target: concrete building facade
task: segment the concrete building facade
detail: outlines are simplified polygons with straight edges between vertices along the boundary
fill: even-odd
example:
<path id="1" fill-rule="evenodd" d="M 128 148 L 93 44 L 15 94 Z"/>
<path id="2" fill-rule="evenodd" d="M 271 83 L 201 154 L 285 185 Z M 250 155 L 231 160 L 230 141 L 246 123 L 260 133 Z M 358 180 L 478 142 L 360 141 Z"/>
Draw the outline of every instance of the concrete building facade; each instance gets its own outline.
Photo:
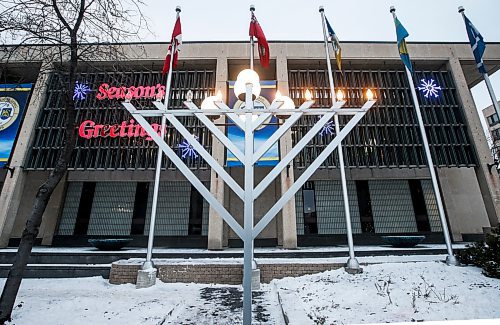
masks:
<path id="1" fill-rule="evenodd" d="M 491 156 L 470 91 L 480 80 L 469 44 L 410 43 L 408 47 L 414 64 L 416 85 L 408 85 L 395 43 L 345 42 L 343 46 L 343 72 L 335 71 L 336 87 L 345 91 L 348 107 L 359 107 L 367 88 L 374 89 L 378 102 L 345 141 L 344 152 L 355 243 L 378 243 L 382 234 L 426 234 L 430 241 L 442 241 L 441 227 L 410 94 L 410 87 L 432 80 L 440 87 L 436 97 L 418 92 L 451 233 L 454 241 L 470 240 L 480 237 L 484 228 L 497 225 L 500 219 L 500 187 L 498 174 L 490 172 Z M 88 97 L 78 103 L 77 126 L 78 140 L 67 176 L 59 185 L 49 203 L 40 232 L 40 243 L 44 245 L 86 245 L 89 237 L 133 237 L 136 245 L 145 245 L 149 228 L 156 148 L 121 106 L 120 92 L 137 91 L 136 105 L 151 107 L 151 92 L 158 90 L 165 80 L 160 73 L 166 44 L 126 44 L 129 55 L 120 62 L 102 62 L 82 66 L 78 79 L 91 87 Z M 34 88 L 7 170 L 0 171 L 0 246 L 14 245 L 20 236 L 36 190 L 47 175 L 61 145 L 61 118 L 64 108 L 59 106 L 57 82 L 65 76 L 52 72 L 30 75 Z M 345 225 L 337 157 L 334 153 L 258 237 L 255 245 L 278 246 L 290 249 L 305 245 L 331 245 L 345 242 Z M 156 231 L 158 245 L 220 249 L 242 245 L 237 236 L 165 157 L 162 170 Z M 203 98 L 221 91 L 225 101 L 229 102 L 231 94 L 230 84 L 241 70 L 248 67 L 249 44 L 238 42 L 194 42 L 183 44 L 180 61 L 174 73 L 170 108 L 181 108 L 189 90 L 194 94 L 193 101 L 199 105 Z M 316 107 L 328 107 L 331 103 L 322 42 L 270 42 L 271 65 L 263 70 L 256 61 L 256 69 L 262 80 L 275 81 L 275 90 L 288 95 L 299 105 L 303 101 L 306 89 L 312 91 Z M 256 203 L 256 223 L 331 140 L 331 134 L 315 137 Z M 233 215 L 242 223 L 242 202 L 200 158 L 186 157 L 186 163 Z M 198 122 L 185 118 L 184 123 L 221 164 L 227 165 L 226 149 Z M 285 155 L 315 121 L 303 117 L 279 143 L 279 155 Z M 486 66 L 492 73 L 500 67 L 500 44 L 489 44 L 485 57 Z M 24 75 L 8 63 L 2 79 L 14 84 Z M 183 140 L 172 127 L 167 127 L 167 141 L 176 151 Z M 241 185 L 244 172 L 238 167 L 225 167 Z M 256 184 L 268 173 L 271 167 L 256 168 Z M 225 133 L 232 123 L 221 118 L 215 122 Z"/>

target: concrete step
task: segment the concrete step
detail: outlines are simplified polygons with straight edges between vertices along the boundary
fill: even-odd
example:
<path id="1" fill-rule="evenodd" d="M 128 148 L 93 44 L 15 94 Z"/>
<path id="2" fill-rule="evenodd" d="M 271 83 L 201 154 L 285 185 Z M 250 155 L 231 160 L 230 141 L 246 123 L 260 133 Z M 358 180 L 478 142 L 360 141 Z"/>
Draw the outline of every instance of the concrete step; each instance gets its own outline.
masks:
<path id="1" fill-rule="evenodd" d="M 30 257 L 25 274 L 25 278 L 57 278 L 102 276 L 109 279 L 111 263 L 119 260 L 136 259 L 145 259 L 146 252 L 144 248 L 128 248 L 117 251 L 101 251 L 91 248 L 66 248 L 35 247 Z M 255 249 L 255 259 L 315 259 L 343 257 L 348 257 L 348 247 L 323 247 L 321 248 L 302 248 L 295 250 L 285 250 L 277 248 L 271 249 Z M 423 255 L 439 255 L 446 254 L 445 245 L 420 245 L 413 248 L 402 249 L 389 246 L 363 246 L 355 247 L 356 257 L 382 256 Z M 211 251 L 200 249 L 171 249 L 159 248 L 154 250 L 153 259 L 204 259 L 243 258 L 243 253 L 241 249 L 229 249 L 222 251 Z M 6 277 L 16 254 L 17 248 L 0 249 L 0 277 Z M 455 251 L 463 249 L 465 245 L 461 244 L 454 246 Z"/>
<path id="2" fill-rule="evenodd" d="M 61 251 L 60 249 L 51 250 L 48 248 L 41 251 L 32 251 L 28 264 L 109 264 L 115 261 L 132 258 L 144 258 L 146 254 L 145 249 L 123 249 L 118 251 L 76 250 Z M 269 250 L 255 251 L 255 258 L 324 258 L 343 257 L 348 255 L 347 247 L 334 247 L 331 249 L 311 249 L 283 250 L 279 249 Z M 355 247 L 356 257 L 393 255 L 397 256 L 404 255 L 420 255 L 447 254 L 444 245 L 419 245 L 419 247 L 403 249 L 394 248 L 390 246 L 373 248 L 367 247 Z M 242 258 L 243 254 L 242 250 L 227 250 L 221 251 L 195 250 L 177 250 L 159 249 L 153 251 L 154 258 L 163 259 L 176 259 L 183 258 L 187 259 L 214 258 Z M 0 264 L 12 264 L 16 254 L 16 249 L 5 249 L 0 251 Z M 463 248 L 463 245 L 454 247 L 455 250 Z"/>
<path id="3" fill-rule="evenodd" d="M 64 264 L 28 264 L 23 276 L 23 278 L 69 278 L 86 277 L 101 276 L 107 280 L 109 277 L 111 265 L 110 264 L 90 265 L 86 265 L 76 264 L 72 265 Z M 4 278 L 8 276 L 8 273 L 11 266 L 10 264 L 0 264 L 0 277 Z"/>

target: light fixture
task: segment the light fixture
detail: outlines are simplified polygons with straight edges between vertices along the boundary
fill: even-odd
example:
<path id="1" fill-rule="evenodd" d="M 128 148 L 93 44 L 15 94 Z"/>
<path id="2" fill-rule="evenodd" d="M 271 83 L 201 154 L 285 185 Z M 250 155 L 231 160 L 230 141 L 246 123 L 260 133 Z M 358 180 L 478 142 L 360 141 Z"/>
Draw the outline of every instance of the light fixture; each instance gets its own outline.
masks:
<path id="1" fill-rule="evenodd" d="M 368 89 L 366 92 L 366 97 L 368 101 L 372 101 L 374 99 L 374 95 L 372 91 L 370 90 L 372 89 Z"/>
<path id="2" fill-rule="evenodd" d="M 293 101 L 290 97 L 281 95 L 281 94 L 278 90 L 276 93 L 275 99 L 273 102 L 277 101 L 281 101 L 284 103 L 278 108 L 281 110 L 290 110 L 295 109 L 295 105 Z M 286 119 L 290 117 L 290 115 L 281 115 L 277 114 L 276 116 L 280 119 Z M 307 94 L 309 91 L 307 89 L 306 93 L 306 97 L 307 99 Z"/>
<path id="3" fill-rule="evenodd" d="M 259 97 L 261 90 L 260 79 L 257 73 L 253 70 L 249 69 L 245 69 L 238 74 L 237 79 L 234 85 L 234 92 L 237 98 L 241 100 L 241 101 L 245 101 L 246 93 L 246 84 L 252 84 L 252 101 Z"/>
<path id="4" fill-rule="evenodd" d="M 204 99 L 201 105 L 201 109 L 204 110 L 217 110 L 220 108 L 215 105 L 216 100 L 217 101 L 222 101 L 222 94 L 220 90 L 219 90 L 216 96 L 210 96 Z M 219 118 L 221 116 L 219 115 L 208 115 L 208 116 L 211 120 L 215 120 Z"/>
<path id="5" fill-rule="evenodd" d="M 312 93 L 308 90 L 310 89 L 306 89 L 305 95 L 305 99 L 308 101 L 312 100 Z"/>
<path id="6" fill-rule="evenodd" d="M 342 100 L 343 102 L 345 97 L 343 91 L 339 89 L 336 94 L 336 97 L 337 101 L 341 102 Z"/>
<path id="7" fill-rule="evenodd" d="M 432 79 L 429 80 L 425 79 L 421 79 L 421 82 L 419 86 L 418 85 L 418 90 L 421 91 L 425 98 L 434 97 L 434 98 L 438 98 L 440 93 L 441 90 L 442 92 L 442 88 Z"/>

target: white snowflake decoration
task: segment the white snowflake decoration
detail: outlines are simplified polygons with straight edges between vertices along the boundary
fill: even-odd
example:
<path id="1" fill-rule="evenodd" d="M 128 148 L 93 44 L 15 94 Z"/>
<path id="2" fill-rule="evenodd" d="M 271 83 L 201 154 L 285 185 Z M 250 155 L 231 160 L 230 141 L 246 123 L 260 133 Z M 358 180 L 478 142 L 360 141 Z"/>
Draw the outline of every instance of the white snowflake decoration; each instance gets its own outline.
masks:
<path id="1" fill-rule="evenodd" d="M 428 80 L 424 79 L 421 79 L 421 83 L 417 90 L 421 91 L 423 93 L 425 98 L 433 97 L 438 99 L 439 95 L 439 91 L 443 89 L 442 88 L 436 84 L 436 82 L 432 79 Z"/>
<path id="2" fill-rule="evenodd" d="M 73 100 L 85 100 L 88 93 L 89 92 L 91 91 L 90 87 L 87 84 L 83 83 L 79 83 L 77 80 L 74 89 L 74 93 Z"/>
<path id="3" fill-rule="evenodd" d="M 178 143 L 178 147 L 181 151 L 181 155 L 184 160 L 187 157 L 192 157 L 197 158 L 198 156 L 197 152 L 195 150 L 191 144 L 185 139 L 179 144 Z M 200 139 L 196 136 L 194 136 L 197 142 Z"/>
<path id="4" fill-rule="evenodd" d="M 330 121 L 324 125 L 320 133 L 318 134 L 321 136 L 329 135 L 333 135 L 335 132 L 334 125 L 333 121 Z"/>

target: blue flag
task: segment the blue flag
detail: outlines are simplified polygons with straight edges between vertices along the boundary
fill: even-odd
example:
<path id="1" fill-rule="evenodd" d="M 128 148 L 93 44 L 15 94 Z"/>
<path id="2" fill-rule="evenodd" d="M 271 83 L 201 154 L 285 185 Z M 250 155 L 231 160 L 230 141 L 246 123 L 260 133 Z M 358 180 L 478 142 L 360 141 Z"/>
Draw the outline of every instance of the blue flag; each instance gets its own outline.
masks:
<path id="1" fill-rule="evenodd" d="M 341 62 L 341 51 L 340 42 L 337 36 L 326 17 L 325 18 L 325 19 L 327 27 L 327 31 L 330 38 L 335 55 L 337 64 L 339 70 L 342 71 Z"/>
<path id="2" fill-rule="evenodd" d="M 485 51 L 486 47 L 485 43 L 482 36 L 469 19 L 464 15 L 464 18 L 467 32 L 470 43 L 478 69 L 480 73 L 487 73 L 483 60 L 483 55 Z"/>
<path id="3" fill-rule="evenodd" d="M 405 38 L 409 36 L 409 34 L 402 24 L 401 23 L 396 16 L 395 21 L 398 48 L 401 59 L 406 66 L 409 70 L 410 72 L 414 72 L 412 66 L 407 47 Z"/>

